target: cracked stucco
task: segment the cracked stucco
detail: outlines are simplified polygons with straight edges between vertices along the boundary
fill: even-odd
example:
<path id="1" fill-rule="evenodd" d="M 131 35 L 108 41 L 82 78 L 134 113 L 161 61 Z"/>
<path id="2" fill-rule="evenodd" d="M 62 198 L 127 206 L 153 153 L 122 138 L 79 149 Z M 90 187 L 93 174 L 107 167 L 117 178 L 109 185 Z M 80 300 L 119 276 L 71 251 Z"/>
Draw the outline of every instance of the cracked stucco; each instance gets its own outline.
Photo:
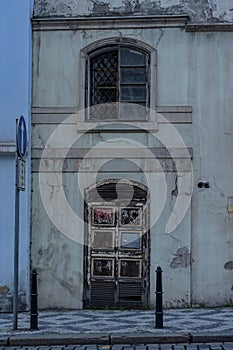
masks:
<path id="1" fill-rule="evenodd" d="M 191 22 L 233 22 L 233 7 L 232 0 L 159 0 L 35 0 L 34 11 L 34 17 L 72 17 L 95 16 L 107 16 L 130 15 L 148 15 L 171 14 L 178 14 L 185 13 L 189 15 Z"/>

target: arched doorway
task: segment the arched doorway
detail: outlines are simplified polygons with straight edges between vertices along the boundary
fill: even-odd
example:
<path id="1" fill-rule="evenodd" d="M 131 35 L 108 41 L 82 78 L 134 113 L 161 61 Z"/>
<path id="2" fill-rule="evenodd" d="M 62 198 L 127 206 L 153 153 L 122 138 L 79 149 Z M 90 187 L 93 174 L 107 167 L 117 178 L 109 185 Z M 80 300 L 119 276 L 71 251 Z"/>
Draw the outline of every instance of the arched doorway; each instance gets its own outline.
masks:
<path id="1" fill-rule="evenodd" d="M 128 308 L 133 307 L 138 307 L 142 308 L 148 306 L 149 292 L 149 223 L 148 212 L 149 196 L 147 188 L 138 183 L 127 180 L 118 180 L 105 181 L 90 188 L 86 192 L 85 215 L 86 230 L 85 231 L 84 266 L 84 307 L 108 307 L 120 306 Z"/>

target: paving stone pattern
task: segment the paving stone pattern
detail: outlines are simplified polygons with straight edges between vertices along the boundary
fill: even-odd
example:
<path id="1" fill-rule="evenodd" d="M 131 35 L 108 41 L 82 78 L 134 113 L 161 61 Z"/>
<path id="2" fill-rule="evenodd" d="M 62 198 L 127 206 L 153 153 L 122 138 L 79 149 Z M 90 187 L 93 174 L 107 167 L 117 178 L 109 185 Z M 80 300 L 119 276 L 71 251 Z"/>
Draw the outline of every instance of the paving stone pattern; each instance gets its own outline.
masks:
<path id="1" fill-rule="evenodd" d="M 35 333 L 44 334 L 51 332 L 58 333 L 63 335 L 70 334 L 114 334 L 147 333 L 151 335 L 177 333 L 175 334 L 190 333 L 194 334 L 213 333 L 227 333 L 233 334 L 233 308 L 229 308 L 217 309 L 177 309 L 164 311 L 164 329 L 160 330 L 155 328 L 155 311 L 140 311 L 136 310 L 128 311 L 82 310 L 67 312 L 41 312 L 39 315 L 39 330 Z M 19 313 L 18 318 L 18 331 L 12 332 L 13 314 L 0 314 L 0 336 L 12 334 L 28 334 L 30 326 L 30 317 L 29 313 Z"/>

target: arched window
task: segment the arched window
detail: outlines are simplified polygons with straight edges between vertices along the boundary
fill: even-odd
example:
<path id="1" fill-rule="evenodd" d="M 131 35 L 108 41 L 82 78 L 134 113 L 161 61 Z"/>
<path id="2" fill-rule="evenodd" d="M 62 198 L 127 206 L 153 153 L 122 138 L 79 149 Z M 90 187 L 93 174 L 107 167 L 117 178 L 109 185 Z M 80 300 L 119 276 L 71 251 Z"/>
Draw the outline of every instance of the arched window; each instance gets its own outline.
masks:
<path id="1" fill-rule="evenodd" d="M 105 119 L 114 120 L 119 118 L 119 111 L 115 104 L 116 102 L 137 104 L 138 106 L 149 107 L 150 103 L 150 57 L 149 52 L 130 46 L 120 45 L 120 44 L 101 48 L 89 54 L 87 64 L 86 97 L 86 107 L 92 107 L 92 112 L 89 116 L 90 119 Z M 112 104 L 112 108 L 108 107 L 103 113 L 103 107 L 98 108 L 98 105 L 107 104 Z M 146 113 L 140 113 L 140 117 L 135 117 L 137 120 L 146 118 Z M 129 119 L 133 119 L 129 115 Z"/>

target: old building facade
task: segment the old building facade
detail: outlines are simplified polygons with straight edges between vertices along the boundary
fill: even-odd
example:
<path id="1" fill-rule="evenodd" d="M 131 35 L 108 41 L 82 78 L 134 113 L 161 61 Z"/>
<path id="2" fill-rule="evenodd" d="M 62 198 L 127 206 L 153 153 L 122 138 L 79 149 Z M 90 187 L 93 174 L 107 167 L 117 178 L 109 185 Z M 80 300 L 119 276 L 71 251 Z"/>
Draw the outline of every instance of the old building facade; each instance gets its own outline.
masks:
<path id="1" fill-rule="evenodd" d="M 127 307 L 153 307 L 155 302 L 155 269 L 159 265 L 163 268 L 164 302 L 166 307 L 227 305 L 233 300 L 233 190 L 232 179 L 233 163 L 231 151 L 233 147 L 232 98 L 233 75 L 232 48 L 233 14 L 228 1 L 213 0 L 197 1 L 175 0 L 147 1 L 35 0 L 33 26 L 33 89 L 32 112 L 32 204 L 31 227 L 31 266 L 38 268 L 40 308 L 76 309 L 86 307 L 122 306 Z"/>

